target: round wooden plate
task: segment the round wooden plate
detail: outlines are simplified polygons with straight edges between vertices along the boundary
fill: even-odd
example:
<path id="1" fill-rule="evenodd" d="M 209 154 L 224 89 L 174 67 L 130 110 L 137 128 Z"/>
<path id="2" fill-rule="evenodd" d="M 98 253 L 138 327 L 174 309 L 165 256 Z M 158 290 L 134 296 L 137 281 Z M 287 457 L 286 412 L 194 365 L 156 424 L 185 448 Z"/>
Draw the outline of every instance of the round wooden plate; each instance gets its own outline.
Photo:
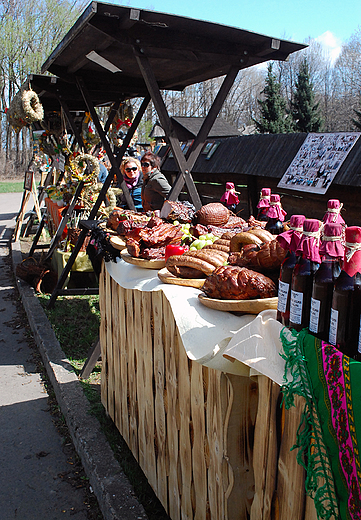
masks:
<path id="1" fill-rule="evenodd" d="M 127 252 L 129 251 L 124 250 L 121 252 L 121 256 L 124 261 L 133 265 L 135 265 L 142 268 L 155 269 L 161 269 L 165 267 L 165 260 L 161 259 L 148 260 L 140 258 L 133 257 Z"/>
<path id="2" fill-rule="evenodd" d="M 223 300 L 211 298 L 208 297 L 203 294 L 199 294 L 198 297 L 201 303 L 206 306 L 210 308 L 223 311 L 234 312 L 241 312 L 249 314 L 257 314 L 262 311 L 272 309 L 277 309 L 278 298 L 276 297 L 262 299 L 246 300 Z"/>
<path id="3" fill-rule="evenodd" d="M 121 251 L 125 249 L 126 248 L 126 244 L 125 241 L 118 236 L 112 236 L 109 240 L 111 245 L 116 249 Z"/>
<path id="4" fill-rule="evenodd" d="M 205 279 L 188 279 L 177 277 L 169 272 L 167 268 L 164 268 L 158 271 L 158 276 L 163 283 L 197 288 L 201 288 L 203 286 Z"/>

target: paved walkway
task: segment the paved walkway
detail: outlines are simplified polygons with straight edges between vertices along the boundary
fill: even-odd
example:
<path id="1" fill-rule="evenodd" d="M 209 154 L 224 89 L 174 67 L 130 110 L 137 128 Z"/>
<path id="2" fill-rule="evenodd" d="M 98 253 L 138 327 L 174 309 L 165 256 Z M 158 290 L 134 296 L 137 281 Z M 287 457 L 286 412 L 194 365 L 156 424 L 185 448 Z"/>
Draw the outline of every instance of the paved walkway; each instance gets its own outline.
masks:
<path id="1" fill-rule="evenodd" d="M 18 297 L 14 282 L 9 255 L 9 242 L 15 223 L 14 219 L 19 210 L 22 194 L 0 194 L 0 440 L 0 520 L 54 520 L 63 519 L 82 520 L 101 517 L 89 516 L 85 502 L 84 489 L 78 489 L 69 483 L 73 462 L 64 444 L 64 440 L 57 431 L 53 422 L 48 402 L 48 397 L 33 359 L 32 348 L 28 341 L 26 324 L 17 309 Z"/>

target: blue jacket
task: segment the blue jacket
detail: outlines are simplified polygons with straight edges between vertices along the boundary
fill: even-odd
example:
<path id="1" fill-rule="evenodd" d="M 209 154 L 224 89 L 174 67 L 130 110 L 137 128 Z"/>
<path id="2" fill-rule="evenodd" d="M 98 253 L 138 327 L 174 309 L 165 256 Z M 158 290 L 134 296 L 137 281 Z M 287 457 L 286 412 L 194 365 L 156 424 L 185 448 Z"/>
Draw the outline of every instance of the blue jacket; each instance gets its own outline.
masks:
<path id="1" fill-rule="evenodd" d="M 135 207 L 137 211 L 143 211 L 141 196 L 141 192 L 143 181 L 143 175 L 141 171 L 140 173 L 137 184 L 131 188 L 129 190 L 131 196 L 134 202 Z M 127 205 L 125 197 L 123 193 L 121 195 L 121 207 L 125 209 L 129 209 Z"/>

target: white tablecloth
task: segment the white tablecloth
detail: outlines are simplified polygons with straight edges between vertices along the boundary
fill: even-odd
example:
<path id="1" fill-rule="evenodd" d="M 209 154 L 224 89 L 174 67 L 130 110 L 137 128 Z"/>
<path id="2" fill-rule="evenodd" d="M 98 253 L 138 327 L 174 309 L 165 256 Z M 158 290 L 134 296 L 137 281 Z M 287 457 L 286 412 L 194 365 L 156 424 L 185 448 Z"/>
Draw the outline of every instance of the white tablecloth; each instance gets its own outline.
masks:
<path id="1" fill-rule="evenodd" d="M 261 374 L 268 376 L 274 381 L 281 385 L 283 379 L 284 363 L 279 354 L 281 347 L 279 336 L 282 325 L 276 321 L 276 310 L 264 311 L 257 316 L 251 315 L 236 316 L 231 313 L 210 309 L 201 304 L 197 296 L 202 292 L 194 288 L 161 283 L 157 275 L 157 270 L 145 269 L 127 263 L 121 259 L 117 259 L 117 263 L 111 262 L 105 263 L 108 273 L 122 288 L 144 291 L 162 290 L 171 305 L 173 313 L 184 347 L 189 358 L 211 368 L 238 375 L 249 376 Z"/>

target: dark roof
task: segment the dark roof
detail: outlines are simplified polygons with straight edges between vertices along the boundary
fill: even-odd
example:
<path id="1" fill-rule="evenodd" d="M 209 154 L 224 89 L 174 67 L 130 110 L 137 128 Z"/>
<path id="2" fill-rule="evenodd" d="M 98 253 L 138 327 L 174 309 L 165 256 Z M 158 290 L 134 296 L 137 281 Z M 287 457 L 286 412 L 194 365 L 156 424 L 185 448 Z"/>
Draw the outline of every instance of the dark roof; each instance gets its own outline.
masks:
<path id="1" fill-rule="evenodd" d="M 87 108 L 79 90 L 75 84 L 71 84 L 55 76 L 30 74 L 25 82 L 26 86 L 30 82 L 31 87 L 38 95 L 44 108 L 44 112 L 55 111 L 59 111 L 60 107 L 58 96 L 61 95 L 71 111 L 86 111 Z"/>
<path id="2" fill-rule="evenodd" d="M 75 82 L 75 76 L 81 76 L 95 105 L 105 104 L 120 98 L 142 97 L 147 94 L 147 89 L 136 58 L 136 52 L 148 58 L 158 84 L 161 89 L 182 90 L 188 85 L 226 74 L 231 66 L 235 65 L 241 69 L 269 60 L 285 60 L 290 53 L 303 49 L 305 45 L 277 39 L 236 28 L 174 15 L 97 2 L 91 2 L 71 29 L 43 65 L 42 72 L 50 72 L 60 77 L 70 84 Z M 93 51 L 122 71 L 111 72 L 87 57 Z"/>
<path id="3" fill-rule="evenodd" d="M 170 118 L 173 121 L 175 130 L 180 141 L 186 141 L 190 139 L 194 139 L 197 135 L 206 117 L 196 117 L 174 116 Z M 238 136 L 240 133 L 236 127 L 219 117 L 215 121 L 208 135 L 209 138 L 221 138 Z M 157 121 L 150 132 L 149 137 L 153 138 L 160 137 L 164 137 L 165 133 L 159 122 Z"/>
<path id="4" fill-rule="evenodd" d="M 210 131 L 208 136 L 209 138 L 224 137 L 231 137 L 238 136 L 239 132 L 237 128 L 220 117 L 218 117 L 215 121 Z M 187 131 L 190 135 L 189 139 L 190 138 L 195 138 L 199 131 L 201 126 L 205 119 L 205 117 L 195 117 L 173 116 L 172 119 L 174 121 L 181 127 Z"/>
<path id="5" fill-rule="evenodd" d="M 217 149 L 210 159 L 206 160 L 206 155 L 200 154 L 191 173 L 202 173 L 209 174 L 214 179 L 214 174 L 237 174 L 279 179 L 283 176 L 308 134 L 304 133 L 293 133 L 287 134 L 251 135 L 225 139 L 221 141 Z M 355 186 L 361 186 L 361 136 L 356 142 L 340 168 L 333 181 L 332 185 Z M 171 172 L 175 170 L 174 158 L 167 158 L 162 165 L 162 171 Z"/>

